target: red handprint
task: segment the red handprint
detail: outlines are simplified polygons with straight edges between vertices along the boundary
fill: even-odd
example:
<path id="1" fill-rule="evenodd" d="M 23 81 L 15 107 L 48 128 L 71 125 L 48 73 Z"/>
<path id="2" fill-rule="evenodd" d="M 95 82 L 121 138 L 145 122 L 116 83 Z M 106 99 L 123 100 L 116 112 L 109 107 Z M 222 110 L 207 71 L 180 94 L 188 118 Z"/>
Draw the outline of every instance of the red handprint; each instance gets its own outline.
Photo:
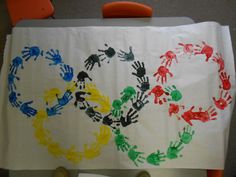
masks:
<path id="1" fill-rule="evenodd" d="M 212 55 L 213 53 L 213 48 L 205 43 L 206 42 L 202 42 L 203 45 L 202 46 L 200 45 L 196 45 L 197 49 L 194 49 L 195 52 L 194 55 L 202 54 L 206 56 L 206 63 Z"/>
<path id="2" fill-rule="evenodd" d="M 166 93 L 160 85 L 158 85 L 153 88 L 152 89 L 148 94 L 149 95 L 154 94 L 154 103 L 157 104 L 159 103 L 160 105 L 164 104 L 162 103 L 167 101 L 165 97 L 164 98 L 160 98 L 163 97 L 161 96 L 168 95 L 168 93 Z"/>
<path id="3" fill-rule="evenodd" d="M 180 109 L 184 109 L 186 107 L 182 105 L 178 105 L 176 104 L 170 103 L 168 113 L 169 111 L 169 115 L 171 118 L 172 115 L 176 115 L 177 119 L 180 120 L 180 116 L 178 114 L 180 110 Z"/>
<path id="4" fill-rule="evenodd" d="M 202 107 L 199 107 L 199 111 L 194 113 L 195 115 L 196 120 L 199 120 L 203 122 L 206 122 L 210 120 L 216 120 L 216 117 L 215 117 L 217 114 L 216 109 L 212 106 L 210 106 L 206 111 L 202 111 Z"/>
<path id="5" fill-rule="evenodd" d="M 230 79 L 230 75 L 226 75 L 228 74 L 225 72 L 221 72 L 220 74 L 220 78 L 222 82 L 222 86 L 219 87 L 222 88 L 225 90 L 229 90 L 231 87 Z"/>
<path id="6" fill-rule="evenodd" d="M 224 110 L 232 101 L 232 97 L 230 96 L 228 91 L 224 91 L 222 89 L 220 93 L 220 97 L 217 101 L 215 97 L 213 97 L 213 102 L 214 100 L 215 106 L 219 109 Z M 224 92 L 224 97 L 223 95 Z"/>
<path id="7" fill-rule="evenodd" d="M 153 74 L 154 77 L 157 76 L 157 83 L 161 78 L 161 82 L 162 84 L 166 82 L 167 80 L 167 74 L 169 74 L 171 78 L 172 76 L 173 78 L 173 74 L 169 71 L 169 69 L 164 66 L 160 66 L 157 70 L 157 72 Z"/>
<path id="8" fill-rule="evenodd" d="M 213 56 L 213 61 L 217 63 L 219 65 L 219 69 L 218 72 L 220 72 L 224 70 L 224 61 L 222 55 L 218 53 L 216 53 L 216 56 Z"/>
<path id="9" fill-rule="evenodd" d="M 194 51 L 193 44 L 189 44 L 179 43 L 177 44 L 180 45 L 182 49 L 184 54 L 191 55 L 193 52 Z M 179 50 L 179 48 L 176 49 Z"/>
<path id="10" fill-rule="evenodd" d="M 194 120 L 198 120 L 202 122 L 207 122 L 211 120 L 216 120 L 216 117 L 215 117 L 217 114 L 216 110 L 211 105 L 206 111 L 202 111 L 202 109 L 200 106 L 199 111 L 195 112 L 193 111 L 194 107 L 193 105 L 188 111 L 184 112 L 181 116 L 186 122 L 192 126 L 193 125 L 191 121 Z"/>
<path id="11" fill-rule="evenodd" d="M 187 111 L 182 114 L 181 116 L 186 122 L 192 126 L 193 125 L 191 121 L 192 120 L 194 120 L 194 114 L 192 110 L 194 109 L 194 106 L 193 106 L 190 108 L 191 109 Z"/>
<path id="12" fill-rule="evenodd" d="M 176 60 L 176 63 L 178 63 L 177 57 L 175 53 L 172 51 L 167 51 L 165 54 L 160 56 L 161 59 L 164 58 L 162 62 L 161 63 L 161 64 L 165 63 L 166 68 L 168 65 L 170 67 L 172 63 L 172 60 Z"/>

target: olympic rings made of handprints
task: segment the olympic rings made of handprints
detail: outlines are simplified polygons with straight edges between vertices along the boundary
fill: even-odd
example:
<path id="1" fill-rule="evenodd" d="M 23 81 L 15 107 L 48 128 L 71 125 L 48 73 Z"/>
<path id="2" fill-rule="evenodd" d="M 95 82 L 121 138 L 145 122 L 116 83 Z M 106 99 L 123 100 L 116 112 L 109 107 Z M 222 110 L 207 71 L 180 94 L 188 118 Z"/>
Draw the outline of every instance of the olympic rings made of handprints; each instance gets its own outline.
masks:
<path id="1" fill-rule="evenodd" d="M 152 165 L 159 165 L 167 159 L 175 159 L 183 156 L 181 152 L 185 145 L 190 143 L 195 132 L 192 128 L 194 121 L 199 121 L 205 123 L 212 120 L 216 120 L 217 113 L 216 109 L 224 110 L 231 102 L 232 98 L 229 93 L 231 86 L 230 77 L 224 69 L 224 60 L 220 53 L 214 52 L 213 48 L 204 42 L 198 45 L 179 43 L 177 48 L 168 51 L 159 57 L 162 59 L 161 65 L 153 75 L 156 79 L 157 85 L 150 89 L 149 79 L 146 75 L 146 70 L 144 62 L 136 61 L 131 45 L 129 51 L 119 50 L 119 52 L 105 44 L 106 49 L 98 49 L 99 54 L 91 54 L 85 61 L 85 68 L 91 72 L 96 66 L 101 67 L 101 63 L 105 60 L 109 63 L 116 55 L 123 62 L 133 62 L 132 67 L 136 71 L 132 73 L 136 78 L 138 82 L 135 90 L 134 86 L 126 86 L 121 93 L 121 97 L 114 100 L 111 105 L 109 97 L 102 95 L 94 83 L 86 83 L 93 80 L 85 70 L 78 73 L 76 81 L 70 83 L 74 91 L 78 87 L 79 91 L 75 93 L 75 99 L 74 106 L 79 108 L 80 110 L 84 110 L 88 117 L 94 122 L 101 122 L 105 127 L 109 126 L 113 130 L 115 143 L 118 151 L 126 152 L 130 160 L 137 166 L 145 161 Z M 202 55 L 206 57 L 206 62 L 215 62 L 219 67 L 219 77 L 221 81 L 219 94 L 218 98 L 213 97 L 213 105 L 204 110 L 199 106 L 197 111 L 193 111 L 196 106 L 191 106 L 188 110 L 186 105 L 177 104 L 184 96 L 181 92 L 175 85 L 166 85 L 168 78 L 175 76 L 170 70 L 174 60 L 176 66 L 179 59 L 183 59 L 187 57 L 191 59 L 193 55 Z M 154 95 L 154 99 L 153 103 L 159 106 L 169 103 L 169 117 L 175 116 L 180 120 L 184 120 L 188 125 L 183 127 L 183 131 L 178 133 L 178 140 L 170 142 L 166 152 L 158 150 L 146 156 L 144 152 L 138 151 L 138 145 L 132 145 L 128 142 L 129 138 L 122 133 L 120 127 L 125 127 L 138 122 L 138 112 L 145 106 L 151 102 L 147 98 L 152 96 L 150 95 Z M 46 130 L 41 127 L 36 126 L 36 135 L 42 144 L 47 144 L 48 149 L 52 146 L 55 151 L 48 150 L 56 156 L 60 156 L 64 155 L 68 160 L 74 158 L 73 162 L 79 162 L 84 157 L 83 152 L 78 153 L 73 145 L 74 156 L 68 159 L 66 155 L 66 150 L 61 150 L 58 143 L 45 143 L 47 138 L 51 140 L 50 135 L 46 135 Z M 60 94 L 58 89 L 53 89 L 46 93 L 48 102 L 54 101 L 50 95 Z M 24 66 L 19 63 L 15 69 L 10 69 L 11 73 L 17 72 L 18 68 Z M 127 109 L 128 101 L 132 105 L 128 110 L 126 115 L 124 115 L 124 109 Z M 95 148 L 101 146 L 93 145 L 93 153 Z M 51 116 L 45 113 L 43 117 Z M 14 82 L 10 87 L 15 87 Z M 42 119 L 40 115 L 38 120 Z M 12 79 L 18 80 L 17 77 Z M 70 89 L 66 90 L 71 93 Z M 17 101 L 14 105 L 18 105 Z M 55 64 L 54 61 L 51 65 Z M 97 155 L 91 155 L 94 157 Z"/>

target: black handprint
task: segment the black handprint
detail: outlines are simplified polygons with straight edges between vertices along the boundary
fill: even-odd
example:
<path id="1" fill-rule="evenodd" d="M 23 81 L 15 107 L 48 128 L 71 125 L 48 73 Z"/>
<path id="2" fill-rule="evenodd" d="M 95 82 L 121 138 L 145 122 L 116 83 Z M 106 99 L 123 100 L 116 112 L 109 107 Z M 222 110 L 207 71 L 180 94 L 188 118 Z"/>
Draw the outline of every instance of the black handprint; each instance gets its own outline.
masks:
<path id="1" fill-rule="evenodd" d="M 149 78 L 147 77 L 143 77 L 141 78 L 137 78 L 137 79 L 140 84 L 141 85 L 137 85 L 138 88 L 143 92 L 147 91 L 148 89 L 149 91 L 150 86 L 149 82 Z"/>
<path id="2" fill-rule="evenodd" d="M 142 96 L 144 95 L 144 91 L 143 93 L 142 91 L 140 96 L 140 92 L 137 93 L 136 101 L 133 100 L 133 97 L 131 100 L 133 108 L 138 111 L 142 109 L 145 105 L 146 104 L 150 102 L 147 100 L 145 102 L 145 100 L 148 96 L 149 95 Z"/>
<path id="3" fill-rule="evenodd" d="M 102 118 L 102 117 L 101 113 L 95 111 L 94 108 L 98 107 L 96 106 L 93 107 L 89 106 L 85 111 L 86 114 L 91 118 L 92 118 L 93 121 L 96 122 L 94 121 L 99 122 Z"/>
<path id="4" fill-rule="evenodd" d="M 86 100 L 84 99 L 86 98 L 82 97 L 83 94 L 83 96 L 87 93 L 86 92 L 80 91 L 78 92 L 76 92 L 75 95 L 76 100 L 75 100 L 74 104 L 77 108 L 78 102 L 83 102 Z"/>
<path id="5" fill-rule="evenodd" d="M 79 102 L 79 109 L 82 110 L 86 110 L 89 106 L 90 108 L 90 106 L 87 101 L 83 101 L 85 102 Z"/>
<path id="6" fill-rule="evenodd" d="M 133 61 L 134 59 L 134 55 L 132 51 L 132 47 L 130 45 L 129 49 L 129 53 L 122 50 L 121 49 L 119 53 L 118 51 L 118 56 L 119 58 L 123 58 L 124 59 L 119 61 Z"/>
<path id="7" fill-rule="evenodd" d="M 91 82 L 92 80 L 86 72 L 82 71 L 78 73 L 77 78 L 77 82 L 79 83 L 79 87 L 80 89 L 84 89 L 85 87 L 85 80 L 86 78 L 90 80 Z"/>
<path id="8" fill-rule="evenodd" d="M 100 58 L 98 57 L 102 56 L 102 54 L 100 55 L 93 54 L 91 55 L 84 61 L 86 69 L 88 70 L 92 70 L 95 64 L 97 63 L 99 67 L 101 67 L 100 60 Z"/>
<path id="9" fill-rule="evenodd" d="M 119 121 L 123 127 L 125 127 L 133 123 L 135 123 L 139 121 L 137 120 L 136 120 L 138 116 L 136 113 L 137 113 L 137 111 L 132 109 L 133 108 L 130 108 L 126 116 L 126 117 L 121 116 L 120 121 Z"/>
<path id="10" fill-rule="evenodd" d="M 115 50 L 111 47 L 109 47 L 107 46 L 109 45 L 105 44 L 106 47 L 108 47 L 108 49 L 104 50 L 98 49 L 99 52 L 103 52 L 104 54 L 101 54 L 101 56 L 105 54 L 106 56 L 104 56 L 104 58 L 100 60 L 102 61 L 108 58 L 107 64 L 108 63 L 109 63 L 111 58 L 116 54 Z"/>
<path id="11" fill-rule="evenodd" d="M 111 113 L 110 113 L 104 117 L 103 118 L 102 123 L 105 125 L 107 125 L 114 129 L 115 129 L 117 128 L 111 125 L 114 123 L 114 122 L 112 118 L 109 117 L 113 114 Z"/>
<path id="12" fill-rule="evenodd" d="M 85 102 L 85 98 L 83 96 L 87 95 L 86 94 L 90 95 L 90 93 L 82 92 L 84 91 L 78 91 L 80 92 L 76 92 L 75 95 L 76 99 L 74 103 L 74 104 L 77 108 L 77 106 L 79 102 L 79 107 L 82 111 L 82 109 L 86 109 L 87 108 L 84 102 Z"/>
<path id="13" fill-rule="evenodd" d="M 141 78 L 144 76 L 145 76 L 146 72 L 146 70 L 144 66 L 144 62 L 143 61 L 141 66 L 141 64 L 138 60 L 136 63 L 135 61 L 133 65 L 132 63 L 132 67 L 136 70 L 137 73 L 132 72 L 132 75 L 136 75 L 134 76 Z"/>

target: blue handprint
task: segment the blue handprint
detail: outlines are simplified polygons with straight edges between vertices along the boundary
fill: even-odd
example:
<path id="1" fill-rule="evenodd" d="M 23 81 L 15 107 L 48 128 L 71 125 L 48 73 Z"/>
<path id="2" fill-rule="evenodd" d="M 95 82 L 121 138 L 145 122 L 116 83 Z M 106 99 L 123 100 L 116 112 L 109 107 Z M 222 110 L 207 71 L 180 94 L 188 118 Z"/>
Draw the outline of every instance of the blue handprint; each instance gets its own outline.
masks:
<path id="1" fill-rule="evenodd" d="M 29 106 L 29 104 L 32 104 L 33 102 L 34 101 L 31 101 L 23 103 L 20 107 L 21 112 L 29 117 L 34 116 L 37 114 L 37 110 Z"/>
<path id="2" fill-rule="evenodd" d="M 40 51 L 39 47 L 37 46 L 33 46 L 31 47 L 24 47 L 24 51 L 23 49 L 22 54 L 23 56 L 22 57 L 26 60 L 24 61 L 28 61 L 31 57 L 34 57 L 34 60 L 36 60 L 40 54 L 41 56 L 43 55 L 43 51 Z"/>
<path id="3" fill-rule="evenodd" d="M 18 57 L 16 57 L 12 60 L 12 64 L 10 64 L 10 71 L 12 74 L 16 74 L 19 67 L 21 67 L 21 69 L 25 68 L 23 66 L 23 59 L 22 58 L 17 56 Z"/>
<path id="4" fill-rule="evenodd" d="M 60 75 L 63 79 L 64 81 L 69 82 L 72 80 L 73 76 L 73 68 L 68 65 L 63 65 L 63 67 L 60 67 L 62 73 L 60 73 Z"/>
<path id="5" fill-rule="evenodd" d="M 17 92 L 11 91 L 13 92 L 10 92 L 8 99 L 9 97 L 9 101 L 13 107 L 19 107 L 21 104 L 21 102 L 17 100 L 17 96 L 20 96 L 20 94 L 15 93 Z"/>
<path id="6" fill-rule="evenodd" d="M 61 105 L 57 104 L 56 105 L 50 108 L 46 108 L 46 111 L 48 116 L 53 116 L 58 114 L 58 115 L 62 113 L 58 112 L 63 108 Z"/>
<path id="7" fill-rule="evenodd" d="M 20 80 L 20 78 L 15 75 L 11 73 L 9 73 L 8 76 L 8 90 L 11 91 L 14 89 L 16 90 L 16 86 L 14 82 L 15 78 L 16 80 Z"/>
<path id="8" fill-rule="evenodd" d="M 58 98 L 58 95 L 55 96 L 57 96 L 58 104 L 62 106 L 64 106 L 69 103 L 69 101 L 73 99 L 73 96 L 71 94 L 73 93 L 71 91 L 67 90 L 61 98 Z"/>
<path id="9" fill-rule="evenodd" d="M 51 50 L 46 52 L 47 56 L 46 55 L 46 59 L 53 61 L 54 62 L 49 64 L 51 67 L 51 65 L 55 65 L 63 63 L 63 61 L 61 60 L 63 60 L 60 54 L 59 55 L 59 50 L 55 50 L 51 49 Z"/>

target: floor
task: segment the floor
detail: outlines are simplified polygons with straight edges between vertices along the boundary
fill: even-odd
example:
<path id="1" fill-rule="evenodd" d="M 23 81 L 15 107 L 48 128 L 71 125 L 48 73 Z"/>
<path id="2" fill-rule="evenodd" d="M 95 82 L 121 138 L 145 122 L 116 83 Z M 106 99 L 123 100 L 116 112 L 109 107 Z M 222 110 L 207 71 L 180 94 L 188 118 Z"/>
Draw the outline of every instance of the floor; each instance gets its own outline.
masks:
<path id="1" fill-rule="evenodd" d="M 144 3 L 153 7 L 154 11 L 153 16 L 160 17 L 186 16 L 192 18 L 195 22 L 210 21 L 216 21 L 224 25 L 229 25 L 233 44 L 234 54 L 236 54 L 236 0 L 187 0 L 138 0 L 136 2 Z M 110 2 L 110 0 L 101 0 L 97 1 L 91 0 L 53 0 L 55 8 L 55 16 L 57 19 L 78 18 L 101 18 L 101 6 L 106 2 Z M 236 175 L 236 128 L 236 109 L 234 109 L 233 120 L 232 118 L 231 126 L 229 144 L 228 153 L 226 161 L 224 177 L 235 177 Z M 11 27 L 9 17 L 7 13 L 6 4 L 5 0 L 0 0 L 0 67 L 2 62 L 3 49 L 5 42 L 6 34 L 11 33 Z M 163 176 L 167 177 L 176 176 L 181 176 L 201 177 L 205 176 L 205 172 L 201 170 L 179 170 L 175 171 L 171 170 L 160 170 L 156 171 L 151 171 L 152 176 Z M 51 175 L 51 171 L 23 171 L 19 172 L 0 170 L 0 176 L 7 177 L 9 172 L 10 177 L 26 177 L 41 176 L 48 177 Z M 134 176 L 138 171 L 111 171 L 107 170 L 104 172 L 99 171 L 99 173 L 116 176 Z M 73 177 L 77 175 L 77 171 L 71 171 Z"/>

